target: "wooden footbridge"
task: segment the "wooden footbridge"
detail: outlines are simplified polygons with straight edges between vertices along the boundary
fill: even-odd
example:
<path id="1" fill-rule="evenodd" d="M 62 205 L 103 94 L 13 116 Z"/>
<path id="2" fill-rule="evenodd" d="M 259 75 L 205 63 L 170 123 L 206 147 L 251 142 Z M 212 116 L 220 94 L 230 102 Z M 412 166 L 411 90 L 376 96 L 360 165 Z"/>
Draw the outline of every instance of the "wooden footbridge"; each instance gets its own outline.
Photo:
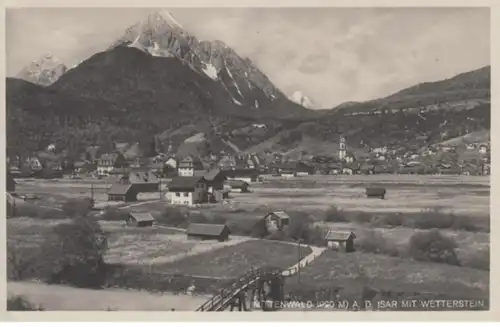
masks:
<path id="1" fill-rule="evenodd" d="M 282 268 L 272 267 L 263 267 L 265 268 L 253 269 L 234 281 L 198 308 L 196 311 L 223 311 L 228 309 L 232 312 L 235 308 L 239 311 L 249 311 L 256 309 L 266 311 L 274 311 L 273 304 L 277 301 L 282 301 L 284 297 L 284 281 L 285 275 Z"/>

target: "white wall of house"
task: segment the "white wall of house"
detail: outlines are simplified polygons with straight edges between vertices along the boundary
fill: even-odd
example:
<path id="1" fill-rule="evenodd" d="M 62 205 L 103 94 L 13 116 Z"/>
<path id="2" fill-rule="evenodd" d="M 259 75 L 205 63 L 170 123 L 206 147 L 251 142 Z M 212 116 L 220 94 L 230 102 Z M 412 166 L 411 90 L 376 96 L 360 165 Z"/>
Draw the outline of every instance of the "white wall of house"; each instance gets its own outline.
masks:
<path id="1" fill-rule="evenodd" d="M 97 170 L 98 175 L 109 175 L 110 173 L 114 168 L 113 166 L 99 166 L 98 165 Z"/>
<path id="2" fill-rule="evenodd" d="M 172 204 L 177 205 L 185 205 L 192 206 L 194 201 L 193 200 L 193 192 L 168 192 L 168 197 L 169 197 Z"/>
<path id="3" fill-rule="evenodd" d="M 204 201 L 207 190 L 207 185 L 204 183 L 198 183 L 193 191 L 189 192 L 167 192 L 166 198 L 171 204 L 178 205 L 186 205 L 191 206 L 198 203 L 202 203 Z"/>
<path id="4" fill-rule="evenodd" d="M 310 174 L 307 172 L 297 172 L 296 175 L 299 176 L 307 176 Z"/>
<path id="5" fill-rule="evenodd" d="M 181 176 L 194 176 L 194 169 L 192 168 L 178 168 L 178 175 Z"/>
<path id="6" fill-rule="evenodd" d="M 296 176 L 292 173 L 281 173 L 281 176 L 284 177 L 290 178 Z"/>

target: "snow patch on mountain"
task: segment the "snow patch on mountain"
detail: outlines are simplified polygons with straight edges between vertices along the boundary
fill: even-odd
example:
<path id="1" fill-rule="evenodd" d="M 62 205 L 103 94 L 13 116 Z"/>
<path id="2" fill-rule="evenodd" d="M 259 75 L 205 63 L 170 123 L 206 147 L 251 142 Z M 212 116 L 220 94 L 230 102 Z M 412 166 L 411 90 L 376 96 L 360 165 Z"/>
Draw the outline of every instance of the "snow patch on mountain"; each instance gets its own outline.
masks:
<path id="1" fill-rule="evenodd" d="M 210 78 L 213 80 L 218 80 L 218 73 L 216 67 L 210 63 L 204 63 L 205 67 L 206 68 L 202 68 L 203 72 Z"/>
<path id="2" fill-rule="evenodd" d="M 205 137 L 204 133 L 198 133 L 184 140 L 185 143 L 196 143 L 205 141 Z"/>
<path id="3" fill-rule="evenodd" d="M 242 93 L 231 72 L 228 67 L 226 62 L 224 60 L 225 67 L 227 72 L 229 76 L 232 80 L 233 84 L 235 87 L 239 95 L 243 98 L 244 98 Z"/>
<path id="4" fill-rule="evenodd" d="M 242 106 L 242 103 L 237 100 L 233 97 L 232 99 L 234 103 L 240 106 Z"/>

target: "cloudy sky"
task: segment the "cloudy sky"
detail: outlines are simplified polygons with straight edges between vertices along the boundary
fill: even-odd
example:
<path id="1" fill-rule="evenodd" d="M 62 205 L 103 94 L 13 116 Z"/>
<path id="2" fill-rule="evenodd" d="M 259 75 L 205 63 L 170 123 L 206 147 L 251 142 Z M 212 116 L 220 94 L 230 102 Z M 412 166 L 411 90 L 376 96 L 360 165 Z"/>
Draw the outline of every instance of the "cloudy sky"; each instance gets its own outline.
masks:
<path id="1" fill-rule="evenodd" d="M 387 95 L 419 82 L 438 80 L 487 65 L 490 61 L 489 10 L 476 8 L 451 9 L 419 8 L 376 9 L 362 8 L 237 8 L 200 8 L 192 9 L 174 8 L 169 10 L 187 31 L 201 39 L 209 40 L 220 39 L 233 48 L 242 56 L 248 56 L 281 90 L 290 95 L 299 89 L 321 107 L 332 107 L 342 102 L 366 100 Z M 124 33 L 126 28 L 145 17 L 153 8 L 24 8 L 6 10 L 7 75 L 14 76 L 27 64 L 49 52 L 57 56 L 69 67 L 104 49 Z"/>

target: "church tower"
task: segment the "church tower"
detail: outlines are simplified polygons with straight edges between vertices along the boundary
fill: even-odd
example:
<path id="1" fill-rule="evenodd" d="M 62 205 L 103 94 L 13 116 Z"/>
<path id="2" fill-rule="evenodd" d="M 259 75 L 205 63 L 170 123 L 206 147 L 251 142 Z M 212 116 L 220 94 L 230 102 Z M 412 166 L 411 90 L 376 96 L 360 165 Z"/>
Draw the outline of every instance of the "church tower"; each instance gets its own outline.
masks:
<path id="1" fill-rule="evenodd" d="M 339 151 L 339 155 L 338 153 L 339 159 L 341 161 L 345 160 L 347 154 L 346 151 L 346 141 L 345 137 L 341 136 L 340 138 Z"/>

